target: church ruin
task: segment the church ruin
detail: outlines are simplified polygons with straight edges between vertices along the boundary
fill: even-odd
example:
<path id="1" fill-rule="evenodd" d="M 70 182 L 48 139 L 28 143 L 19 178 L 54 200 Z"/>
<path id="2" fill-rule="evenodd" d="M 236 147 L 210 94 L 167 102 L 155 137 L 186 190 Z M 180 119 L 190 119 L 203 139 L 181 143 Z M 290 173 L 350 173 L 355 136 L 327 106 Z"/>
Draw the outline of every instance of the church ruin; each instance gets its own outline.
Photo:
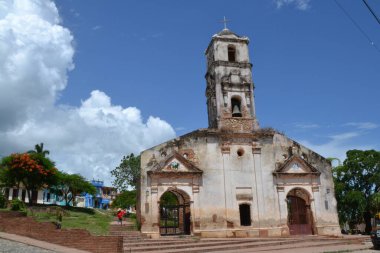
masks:
<path id="1" fill-rule="evenodd" d="M 212 37 L 205 53 L 207 59 L 206 92 L 209 128 L 197 130 L 141 152 L 141 177 L 138 193 L 138 218 L 141 224 L 141 232 L 151 238 L 169 235 L 189 234 L 204 237 L 259 237 L 282 236 L 305 234 L 332 235 L 340 234 L 331 168 L 331 163 L 323 157 L 273 129 L 260 129 L 255 113 L 254 94 L 254 84 L 252 80 L 252 66 L 250 62 L 248 48 L 249 38 L 239 36 L 227 29 L 223 30 Z M 176 203 L 169 204 L 164 201 L 166 194 L 171 194 Z"/>

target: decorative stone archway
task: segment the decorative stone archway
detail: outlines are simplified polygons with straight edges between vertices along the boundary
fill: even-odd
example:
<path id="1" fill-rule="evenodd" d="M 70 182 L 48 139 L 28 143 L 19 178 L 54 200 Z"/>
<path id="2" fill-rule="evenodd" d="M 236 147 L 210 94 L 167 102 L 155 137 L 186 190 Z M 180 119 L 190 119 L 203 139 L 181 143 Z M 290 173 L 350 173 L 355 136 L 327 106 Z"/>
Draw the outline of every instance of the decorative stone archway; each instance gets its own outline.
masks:
<path id="1" fill-rule="evenodd" d="M 288 216 L 287 221 L 289 229 L 290 235 L 309 235 L 313 234 L 313 215 L 310 207 L 311 203 L 311 199 L 307 191 L 301 188 L 295 188 L 288 192 L 286 200 L 287 200 L 287 204 Z"/>
<path id="2" fill-rule="evenodd" d="M 190 197 L 186 192 L 176 188 L 170 188 L 162 194 L 160 198 L 159 207 L 159 227 L 161 236 L 172 235 L 191 235 L 191 223 L 190 219 L 191 215 L 190 210 Z M 165 194 L 169 193 L 176 197 L 177 200 L 176 203 L 165 203 L 163 198 Z"/>

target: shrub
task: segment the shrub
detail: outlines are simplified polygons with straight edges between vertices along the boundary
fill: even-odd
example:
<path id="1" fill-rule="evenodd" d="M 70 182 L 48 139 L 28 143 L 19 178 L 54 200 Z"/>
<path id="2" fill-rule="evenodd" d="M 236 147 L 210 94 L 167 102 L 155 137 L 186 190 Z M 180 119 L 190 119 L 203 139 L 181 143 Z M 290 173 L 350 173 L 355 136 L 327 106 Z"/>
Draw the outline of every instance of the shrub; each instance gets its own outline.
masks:
<path id="1" fill-rule="evenodd" d="M 7 206 L 8 201 L 7 200 L 3 193 L 0 191 L 0 208 L 6 208 Z"/>
<path id="2" fill-rule="evenodd" d="M 10 202 L 11 210 L 16 211 L 20 211 L 25 210 L 25 205 L 21 200 L 17 199 L 14 199 Z"/>
<path id="3" fill-rule="evenodd" d="M 93 215 L 95 214 L 95 210 L 90 208 L 79 207 L 67 206 L 63 206 L 60 208 L 64 208 L 62 209 L 76 212 L 80 212 L 88 214 Z"/>

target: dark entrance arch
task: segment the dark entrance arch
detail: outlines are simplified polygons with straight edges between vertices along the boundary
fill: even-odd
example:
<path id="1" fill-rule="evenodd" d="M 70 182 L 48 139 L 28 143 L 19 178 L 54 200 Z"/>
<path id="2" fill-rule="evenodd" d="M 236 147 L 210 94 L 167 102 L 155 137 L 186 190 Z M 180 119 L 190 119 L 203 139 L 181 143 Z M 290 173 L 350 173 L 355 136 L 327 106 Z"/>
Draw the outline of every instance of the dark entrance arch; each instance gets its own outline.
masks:
<path id="1" fill-rule="evenodd" d="M 191 235 L 190 220 L 190 197 L 184 192 L 180 190 L 176 189 L 169 189 L 161 196 L 160 201 L 159 216 L 160 214 L 160 233 L 162 236 L 171 235 Z"/>
<path id="2" fill-rule="evenodd" d="M 312 213 L 310 209 L 310 199 L 308 194 L 305 190 L 296 188 L 290 191 L 287 196 L 288 218 L 288 224 L 290 232 L 290 235 L 310 235 L 314 233 L 312 228 L 313 224 Z"/>

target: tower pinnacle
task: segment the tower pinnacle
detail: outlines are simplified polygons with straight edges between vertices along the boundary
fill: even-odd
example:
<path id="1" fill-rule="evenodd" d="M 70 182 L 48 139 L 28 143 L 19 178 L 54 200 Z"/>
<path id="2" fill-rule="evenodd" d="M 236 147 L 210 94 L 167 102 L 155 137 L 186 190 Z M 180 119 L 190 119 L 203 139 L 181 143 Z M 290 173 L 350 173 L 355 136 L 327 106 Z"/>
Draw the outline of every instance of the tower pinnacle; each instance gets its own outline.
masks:
<path id="1" fill-rule="evenodd" d="M 228 29 L 227 26 L 227 22 L 230 22 L 231 20 L 226 19 L 225 15 L 223 18 L 224 19 L 219 22 L 224 23 L 224 29 L 227 30 Z"/>

